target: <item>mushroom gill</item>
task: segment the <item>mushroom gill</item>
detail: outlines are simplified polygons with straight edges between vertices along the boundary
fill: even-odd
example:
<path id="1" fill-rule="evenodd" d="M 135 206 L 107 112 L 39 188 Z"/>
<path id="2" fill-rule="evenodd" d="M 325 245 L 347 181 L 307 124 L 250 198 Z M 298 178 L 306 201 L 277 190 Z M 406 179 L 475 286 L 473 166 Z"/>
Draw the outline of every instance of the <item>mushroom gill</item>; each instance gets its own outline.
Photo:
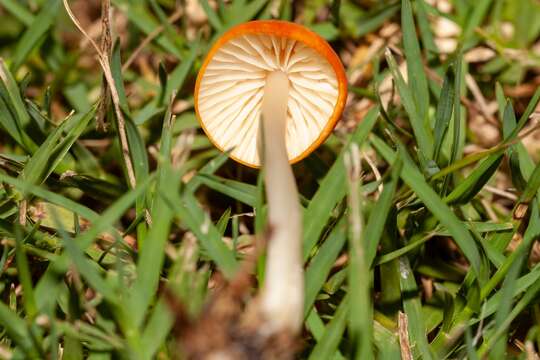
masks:
<path id="1" fill-rule="evenodd" d="M 258 133 L 262 101 L 267 75 L 275 71 L 281 71 L 288 76 L 290 88 L 287 109 L 286 144 L 289 160 L 296 158 L 308 149 L 321 135 L 323 129 L 332 115 L 339 95 L 338 84 L 335 73 L 328 61 L 315 50 L 296 40 L 270 35 L 249 34 L 236 37 L 220 47 L 208 64 L 201 81 L 198 99 L 199 114 L 205 127 L 212 135 L 212 139 L 222 150 L 232 150 L 232 156 L 245 163 L 259 166 L 260 162 L 257 146 Z"/>

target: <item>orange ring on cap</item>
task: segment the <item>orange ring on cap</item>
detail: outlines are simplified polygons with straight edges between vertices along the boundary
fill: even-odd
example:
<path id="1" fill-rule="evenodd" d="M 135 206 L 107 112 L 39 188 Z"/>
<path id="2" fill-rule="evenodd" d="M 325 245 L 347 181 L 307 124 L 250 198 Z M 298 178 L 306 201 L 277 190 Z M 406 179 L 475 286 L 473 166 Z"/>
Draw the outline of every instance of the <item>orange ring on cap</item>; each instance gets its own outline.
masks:
<path id="1" fill-rule="evenodd" d="M 235 38 L 243 35 L 256 34 L 265 34 L 288 38 L 301 42 L 309 47 L 313 49 L 326 59 L 334 70 L 338 84 L 338 96 L 333 112 L 326 125 L 317 139 L 302 153 L 289 161 L 291 165 L 305 158 L 327 139 L 331 133 L 340 117 L 345 106 L 347 95 L 347 80 L 344 68 L 338 56 L 325 39 L 314 32 L 301 25 L 287 21 L 275 20 L 255 20 L 235 26 L 224 33 L 214 44 L 207 55 L 199 71 L 196 81 L 194 95 L 194 103 L 196 116 L 203 130 L 213 145 L 223 152 L 227 150 L 220 147 L 206 128 L 199 114 L 198 105 L 198 100 L 199 88 L 204 74 L 208 65 L 218 50 L 226 43 Z M 242 164 L 252 168 L 259 168 L 260 166 L 240 160 L 231 154 L 230 157 L 234 160 Z"/>

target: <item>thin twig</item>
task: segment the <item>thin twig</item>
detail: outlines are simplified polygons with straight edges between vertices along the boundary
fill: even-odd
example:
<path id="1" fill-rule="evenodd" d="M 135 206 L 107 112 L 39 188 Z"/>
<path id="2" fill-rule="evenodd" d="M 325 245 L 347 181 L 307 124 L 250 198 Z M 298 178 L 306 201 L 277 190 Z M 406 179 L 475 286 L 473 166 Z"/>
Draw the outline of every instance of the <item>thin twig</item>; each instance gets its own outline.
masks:
<path id="1" fill-rule="evenodd" d="M 110 4 L 110 0 L 102 0 L 101 11 L 101 51 L 110 57 L 112 53 L 112 43 L 111 26 L 110 15 L 111 11 Z M 103 76 L 100 98 L 101 100 L 98 107 L 96 117 L 96 127 L 103 131 L 107 131 L 106 117 L 110 102 L 110 91 L 105 76 Z"/>
<path id="2" fill-rule="evenodd" d="M 165 27 L 162 25 L 160 25 L 150 33 L 148 35 L 139 45 L 133 52 L 125 63 L 122 67 L 123 72 L 127 70 L 131 65 L 137 57 L 142 50 L 152 41 L 163 32 Z M 181 16 L 184 10 L 180 7 L 166 20 L 171 24 L 177 21 Z"/>
<path id="3" fill-rule="evenodd" d="M 19 221 L 20 225 L 25 226 L 26 224 L 27 203 L 27 202 L 26 198 L 25 200 L 24 198 L 21 202 L 20 200 L 19 213 Z"/>
<path id="4" fill-rule="evenodd" d="M 474 79 L 470 74 L 465 74 L 465 81 L 467 86 L 473 95 L 479 108 L 481 112 L 487 120 L 497 125 L 499 125 L 497 121 L 490 112 L 485 98 L 482 93 L 477 83 Z"/>
<path id="5" fill-rule="evenodd" d="M 524 130 L 521 134 L 518 135 L 518 139 L 521 140 L 522 140 L 538 130 L 539 128 L 540 130 L 540 123 L 538 123 L 528 129 Z M 534 120 L 533 113 L 533 115 L 531 115 L 530 119 Z"/>
<path id="6" fill-rule="evenodd" d="M 486 211 L 488 216 L 490 220 L 496 222 L 499 220 L 497 215 L 493 209 L 491 205 L 490 201 L 489 201 L 485 199 L 481 199 L 480 201 Z"/>
<path id="7" fill-rule="evenodd" d="M 474 337 L 472 342 L 473 346 L 476 346 L 482 337 L 484 329 L 484 316 L 486 312 L 486 307 L 487 303 L 485 301 L 482 306 L 480 320 L 475 337 Z"/>
<path id="8" fill-rule="evenodd" d="M 188 159 L 191 152 L 193 143 L 195 138 L 195 133 L 193 129 L 189 129 L 182 132 L 178 138 L 172 150 L 172 162 L 173 168 L 179 169 Z"/>
<path id="9" fill-rule="evenodd" d="M 102 0 L 101 15 L 102 32 L 101 37 L 101 51 L 111 57 L 112 49 L 112 41 L 111 18 L 111 9 L 110 0 Z"/>
<path id="10" fill-rule="evenodd" d="M 0 358 L 10 359 L 13 358 L 12 351 L 3 345 L 1 345 L 0 348 Z"/>
<path id="11" fill-rule="evenodd" d="M 517 197 L 516 194 L 487 185 L 484 188 L 485 190 L 489 192 L 497 195 L 510 200 L 515 201 L 518 199 L 518 195 Z"/>
<path id="12" fill-rule="evenodd" d="M 377 182 L 379 182 L 378 190 L 379 192 L 376 197 L 377 198 L 384 189 L 384 187 L 381 174 L 378 169 L 377 166 L 371 157 L 365 152 L 364 153 L 363 151 L 362 156 L 366 161 L 371 169 L 374 175 Z"/>
<path id="13" fill-rule="evenodd" d="M 534 344 L 532 341 L 528 340 L 526 340 L 525 345 L 526 359 L 529 360 L 536 360 L 540 359 L 540 358 L 536 352 L 535 349 Z"/>
<path id="14" fill-rule="evenodd" d="M 401 358 L 404 360 L 411 360 L 413 359 L 412 355 L 409 341 L 408 326 L 408 319 L 406 314 L 400 311 L 398 315 L 398 331 L 400 348 L 401 354 Z"/>
<path id="15" fill-rule="evenodd" d="M 120 105 L 119 97 L 112 74 L 108 55 L 103 53 L 96 43 L 83 28 L 69 6 L 68 0 L 63 0 L 64 6 L 70 18 L 79 30 L 88 40 L 94 48 L 98 56 L 98 60 L 102 68 L 110 90 L 113 103 L 118 122 L 118 129 L 122 152 L 127 171 L 129 184 L 132 188 L 136 188 L 136 181 L 133 164 L 131 159 L 125 125 L 125 120 Z"/>

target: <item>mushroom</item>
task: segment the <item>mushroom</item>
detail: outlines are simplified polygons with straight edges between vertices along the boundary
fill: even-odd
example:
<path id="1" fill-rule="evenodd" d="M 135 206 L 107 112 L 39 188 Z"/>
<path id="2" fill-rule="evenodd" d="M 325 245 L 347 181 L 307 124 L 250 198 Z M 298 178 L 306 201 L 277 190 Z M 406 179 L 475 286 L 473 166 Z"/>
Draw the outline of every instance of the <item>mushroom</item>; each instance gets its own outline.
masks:
<path id="1" fill-rule="evenodd" d="M 347 94 L 346 76 L 339 58 L 326 41 L 313 32 L 297 24 L 284 21 L 265 20 L 245 23 L 232 28 L 221 36 L 212 47 L 202 65 L 195 85 L 195 109 L 202 127 L 212 143 L 222 151 L 229 150 L 231 158 L 247 166 L 257 168 L 263 165 L 268 211 L 269 234 L 265 278 L 259 304 L 268 332 L 289 331 L 294 335 L 300 331 L 303 321 L 304 290 L 302 248 L 302 221 L 297 189 L 290 163 L 295 163 L 307 156 L 329 136 L 339 118 L 344 107 Z"/>

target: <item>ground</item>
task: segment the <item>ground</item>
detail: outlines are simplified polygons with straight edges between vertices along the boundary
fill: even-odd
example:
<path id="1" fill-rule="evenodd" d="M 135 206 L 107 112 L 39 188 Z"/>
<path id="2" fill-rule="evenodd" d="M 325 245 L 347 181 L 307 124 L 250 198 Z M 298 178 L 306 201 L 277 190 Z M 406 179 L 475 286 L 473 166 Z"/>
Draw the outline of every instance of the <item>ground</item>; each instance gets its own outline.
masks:
<path id="1" fill-rule="evenodd" d="M 504 358 L 537 359 L 540 348 L 540 249 L 537 240 L 540 235 L 540 130 L 540 3 L 536 0 L 309 0 L 301 1 L 255 0 L 203 1 L 187 0 L 0 0 L 0 359 L 145 359 L 204 358 L 217 350 L 237 358 L 383 359 Z M 264 244 L 272 229 L 265 225 L 266 206 L 261 172 L 230 160 L 210 143 L 196 120 L 193 94 L 196 76 L 212 43 L 228 28 L 251 19 L 285 19 L 305 25 L 327 40 L 345 65 L 349 92 L 342 117 L 326 143 L 293 167 L 303 207 L 303 237 L 305 268 L 305 319 L 301 336 L 285 333 L 266 339 L 258 337 L 265 323 L 252 311 L 264 278 Z"/>

